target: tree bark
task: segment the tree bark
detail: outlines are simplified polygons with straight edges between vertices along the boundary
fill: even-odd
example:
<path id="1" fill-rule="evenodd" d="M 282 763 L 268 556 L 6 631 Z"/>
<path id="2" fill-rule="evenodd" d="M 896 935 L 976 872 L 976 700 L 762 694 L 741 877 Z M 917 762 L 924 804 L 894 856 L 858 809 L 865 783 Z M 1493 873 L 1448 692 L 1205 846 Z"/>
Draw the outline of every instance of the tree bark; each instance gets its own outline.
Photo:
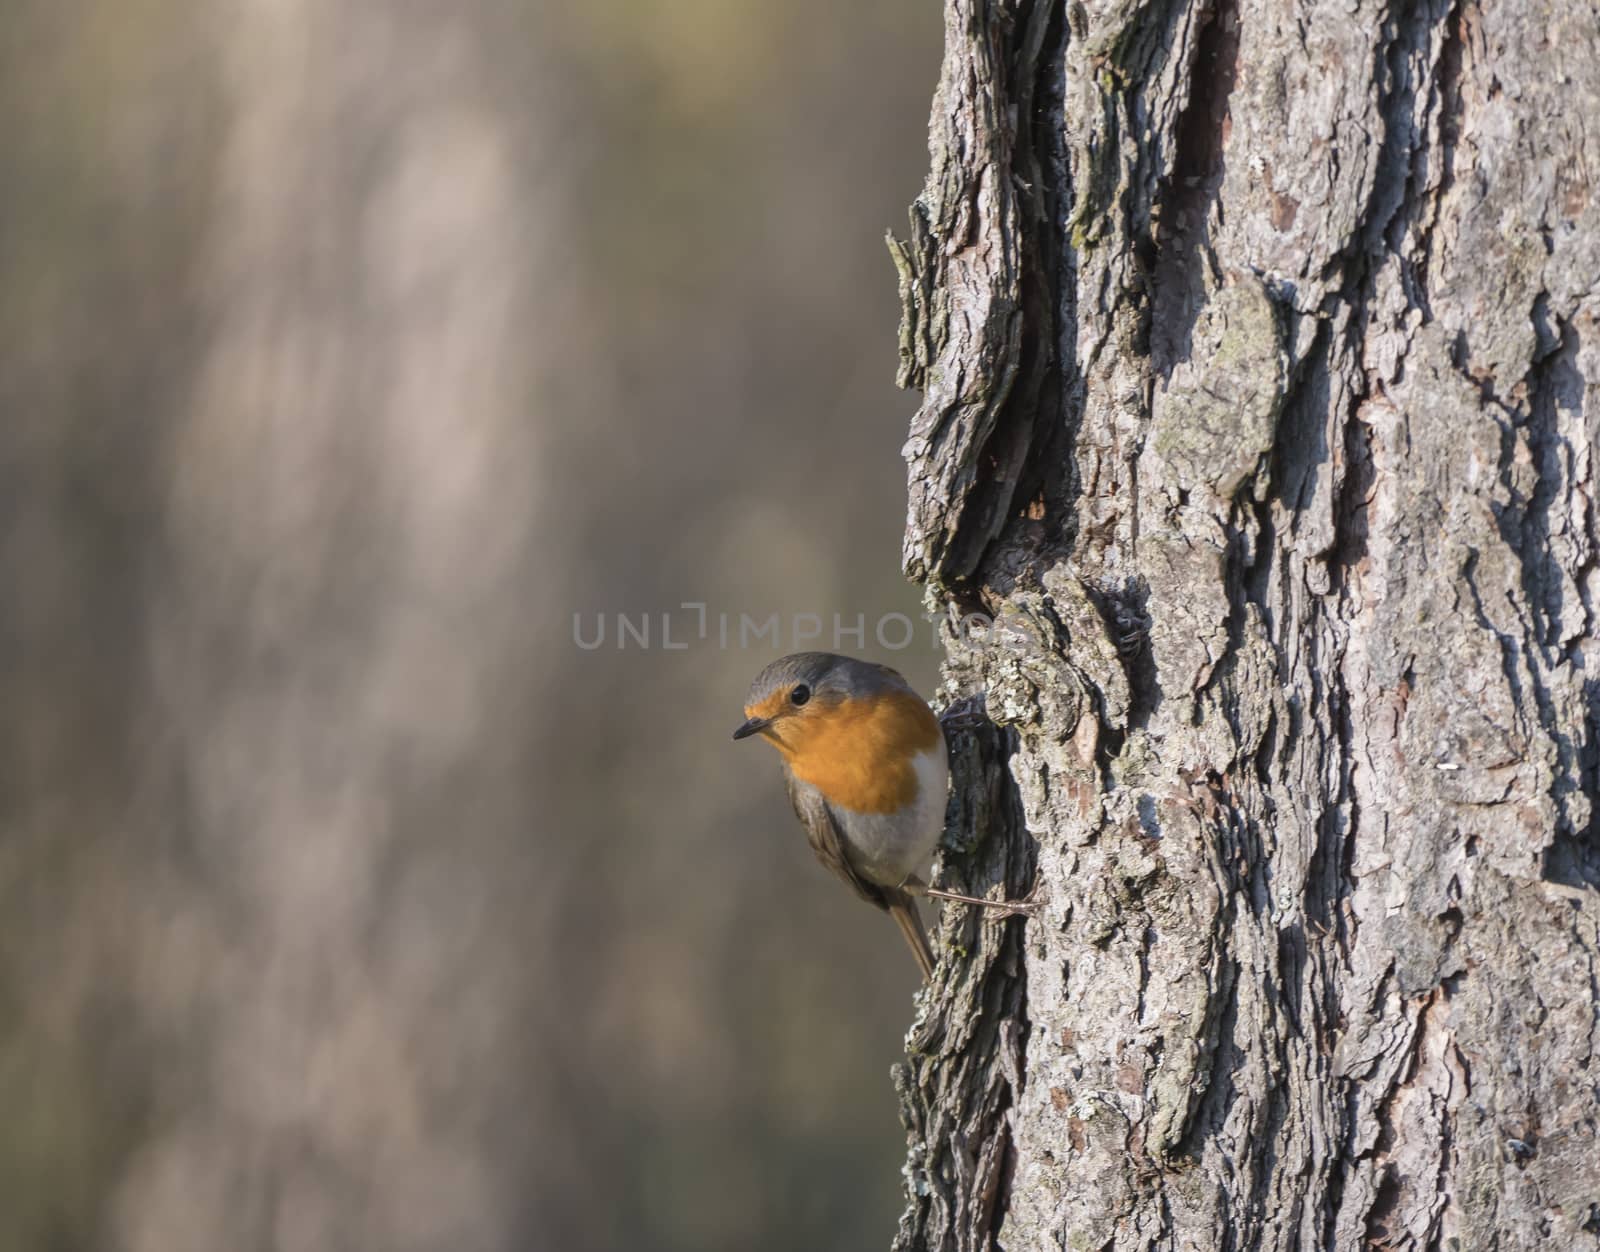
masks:
<path id="1" fill-rule="evenodd" d="M 1027 922 L 947 909 L 938 940 L 949 949 L 896 1077 L 909 1136 L 908 1203 L 896 1249 L 1600 1248 L 1600 834 L 1594 812 L 1600 737 L 1600 526 L 1595 503 L 1600 401 L 1600 8 L 1486 1 L 947 1 L 945 59 L 932 113 L 930 177 L 896 253 L 903 299 L 901 382 L 925 392 L 911 429 L 906 568 L 948 618 L 947 695 L 984 694 L 988 720 L 955 737 L 949 882 L 1022 894 L 1037 874 L 1043 912 Z"/>

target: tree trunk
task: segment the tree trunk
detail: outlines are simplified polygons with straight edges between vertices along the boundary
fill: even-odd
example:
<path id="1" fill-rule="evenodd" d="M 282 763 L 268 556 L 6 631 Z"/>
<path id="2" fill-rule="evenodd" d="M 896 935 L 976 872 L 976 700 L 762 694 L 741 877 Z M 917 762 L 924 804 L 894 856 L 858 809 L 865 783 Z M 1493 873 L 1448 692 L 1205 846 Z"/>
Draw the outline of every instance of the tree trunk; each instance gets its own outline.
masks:
<path id="1" fill-rule="evenodd" d="M 896 1249 L 1591 1248 L 1600 1245 L 1600 835 L 1594 815 L 1600 718 L 1600 522 L 1594 505 L 1600 398 L 1600 10 L 1482 0 L 1318 3 L 947 0 L 947 51 L 932 117 L 932 173 L 896 255 L 903 290 L 902 382 L 925 392 L 911 431 L 907 570 L 949 614 L 947 694 L 985 693 L 988 719 L 953 744 L 958 842 L 941 867 L 948 883 L 1025 892 L 1037 872 L 1043 912 L 1027 923 L 947 910 L 940 938 L 963 956 L 943 964 L 897 1079 L 909 1134 L 908 1203 Z"/>

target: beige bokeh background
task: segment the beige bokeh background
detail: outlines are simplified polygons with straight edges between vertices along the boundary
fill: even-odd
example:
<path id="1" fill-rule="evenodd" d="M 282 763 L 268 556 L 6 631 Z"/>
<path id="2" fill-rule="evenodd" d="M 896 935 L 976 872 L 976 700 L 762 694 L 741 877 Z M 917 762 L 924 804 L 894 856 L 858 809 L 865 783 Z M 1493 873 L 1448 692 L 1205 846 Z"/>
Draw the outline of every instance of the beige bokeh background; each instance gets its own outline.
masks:
<path id="1" fill-rule="evenodd" d="M 672 612 L 681 639 L 699 601 L 734 616 L 918 613 L 898 570 L 907 396 L 892 388 L 897 307 L 882 236 L 919 187 L 938 52 L 938 8 L 918 0 L 394 3 L 390 0 L 14 0 L 0 29 L 0 399 L 0 631 L 5 657 L 0 753 L 0 1250 L 433 1249 L 806 1249 L 884 1246 L 898 1210 L 899 1132 L 889 1080 L 916 975 L 895 931 L 813 865 L 763 745 L 730 743 L 743 689 L 772 647 L 616 648 L 613 615 Z M 930 687 L 936 661 L 925 627 L 910 650 L 865 649 Z M 607 647 L 575 647 L 572 614 L 610 619 Z"/>

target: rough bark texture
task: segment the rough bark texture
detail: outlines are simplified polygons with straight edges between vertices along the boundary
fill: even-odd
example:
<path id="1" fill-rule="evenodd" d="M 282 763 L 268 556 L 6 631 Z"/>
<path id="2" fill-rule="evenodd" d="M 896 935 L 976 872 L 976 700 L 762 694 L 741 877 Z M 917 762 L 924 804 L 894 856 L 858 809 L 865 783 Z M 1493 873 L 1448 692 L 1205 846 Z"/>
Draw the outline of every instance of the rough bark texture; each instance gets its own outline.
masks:
<path id="1" fill-rule="evenodd" d="M 989 722 L 957 738 L 950 880 L 1024 891 L 1037 868 L 1045 911 L 1027 925 L 948 910 L 940 939 L 961 957 L 944 961 L 897 1078 L 910 1138 L 907 1208 L 896 1249 L 1600 1248 L 1600 837 L 1594 808 L 1600 719 L 1600 516 L 1600 9 L 1502 0 L 947 2 L 947 53 L 932 116 L 932 173 L 895 253 L 904 304 L 901 381 L 926 395 L 911 429 L 907 570 L 951 616 L 990 614 L 992 631 L 949 633 L 948 694 L 985 693 Z"/>

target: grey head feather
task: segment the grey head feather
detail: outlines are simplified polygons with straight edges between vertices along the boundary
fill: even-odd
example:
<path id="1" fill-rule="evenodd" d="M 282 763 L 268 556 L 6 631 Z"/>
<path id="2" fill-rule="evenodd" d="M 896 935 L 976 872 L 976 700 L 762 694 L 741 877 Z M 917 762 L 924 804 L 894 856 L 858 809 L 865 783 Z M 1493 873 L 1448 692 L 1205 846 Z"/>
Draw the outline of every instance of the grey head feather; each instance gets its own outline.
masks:
<path id="1" fill-rule="evenodd" d="M 802 683 L 810 688 L 813 694 L 835 695 L 851 699 L 893 688 L 910 690 L 909 686 L 897 672 L 885 666 L 837 654 L 822 652 L 804 652 L 787 656 L 771 663 L 755 677 L 745 703 L 747 707 L 758 706 L 778 691 L 787 691 Z"/>

